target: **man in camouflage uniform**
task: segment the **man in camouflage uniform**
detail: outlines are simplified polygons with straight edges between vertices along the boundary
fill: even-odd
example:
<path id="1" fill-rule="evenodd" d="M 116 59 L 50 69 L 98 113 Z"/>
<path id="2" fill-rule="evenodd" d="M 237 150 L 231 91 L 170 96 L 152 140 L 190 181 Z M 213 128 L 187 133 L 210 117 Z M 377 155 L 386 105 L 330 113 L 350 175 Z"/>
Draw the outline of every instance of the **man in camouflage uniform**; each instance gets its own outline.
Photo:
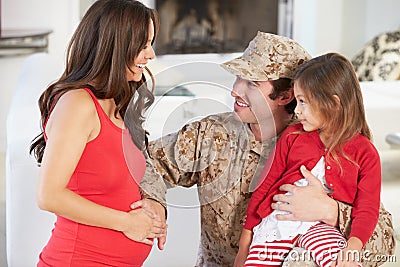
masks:
<path id="1" fill-rule="evenodd" d="M 228 71 L 237 77 L 231 94 L 235 99 L 234 112 L 211 115 L 199 121 L 192 122 L 184 126 L 179 132 L 167 135 L 149 144 L 149 152 L 151 159 L 141 184 L 143 190 L 148 198 L 147 203 L 160 211 L 161 203 L 165 206 L 165 196 L 167 188 L 171 186 L 182 186 L 189 187 L 197 185 L 199 199 L 201 206 L 201 237 L 198 258 L 196 266 L 233 266 L 249 199 L 268 155 L 275 143 L 277 137 L 292 120 L 295 103 L 290 83 L 295 71 L 300 64 L 310 59 L 309 55 L 299 44 L 288 38 L 271 34 L 259 32 L 249 45 L 242 56 L 221 65 Z M 273 207 L 283 210 L 290 210 L 292 219 L 322 221 L 337 226 L 345 235 L 349 230 L 351 207 L 328 197 L 320 187 L 309 186 L 305 189 L 298 188 L 292 191 L 293 199 L 300 197 L 301 201 Z M 366 248 L 373 252 L 387 255 L 393 253 L 394 243 L 390 214 L 381 208 L 381 216 L 375 232 Z M 316 266 L 312 261 L 286 260 L 284 266 Z M 362 266 L 378 266 L 375 262 L 364 262 Z M 296 214 L 300 205 L 305 212 Z"/>

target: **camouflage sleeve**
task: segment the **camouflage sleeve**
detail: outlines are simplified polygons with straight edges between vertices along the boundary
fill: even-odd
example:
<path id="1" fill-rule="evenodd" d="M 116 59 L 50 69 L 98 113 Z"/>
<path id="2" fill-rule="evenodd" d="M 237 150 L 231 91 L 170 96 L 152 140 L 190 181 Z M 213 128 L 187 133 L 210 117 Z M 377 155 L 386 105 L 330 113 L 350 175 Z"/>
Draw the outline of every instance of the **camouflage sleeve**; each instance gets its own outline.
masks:
<path id="1" fill-rule="evenodd" d="M 148 149 L 149 157 L 147 158 L 146 171 L 144 176 L 140 184 L 142 191 L 143 197 L 153 199 L 166 206 L 166 190 L 171 187 L 180 186 L 191 187 L 197 183 L 198 173 L 195 171 L 197 162 L 195 159 L 199 157 L 199 153 L 195 148 L 195 144 L 202 142 L 203 137 L 198 129 L 200 129 L 201 122 L 195 122 L 186 125 L 178 132 L 169 134 L 158 139 L 150 143 Z"/>
<path id="2" fill-rule="evenodd" d="M 362 263 L 363 267 L 373 267 L 382 265 L 384 263 L 383 259 L 388 259 L 388 256 L 393 255 L 395 246 L 394 233 L 392 222 L 392 217 L 390 213 L 384 208 L 382 203 L 381 203 L 379 220 L 375 229 L 371 237 L 365 246 L 363 251 L 361 255 Z M 351 220 L 351 213 L 352 207 L 344 203 L 339 202 L 339 229 L 346 237 L 350 234 Z"/>
<path id="3" fill-rule="evenodd" d="M 363 267 L 376 267 L 381 265 L 390 258 L 388 256 L 393 255 L 395 246 L 394 233 L 392 222 L 392 217 L 390 213 L 384 209 L 383 205 L 381 204 L 379 221 L 372 236 L 367 243 L 364 249 L 360 255 L 361 261 Z M 309 253 L 302 248 L 296 247 L 289 253 L 289 257 L 286 258 L 282 266 L 287 267 L 317 267 L 317 264 L 312 259 Z M 350 234 L 351 218 L 351 213 L 352 207 L 349 205 L 338 201 L 339 211 L 338 217 L 339 223 L 339 229 L 346 237 Z"/>
<path id="4" fill-rule="evenodd" d="M 167 186 L 157 170 L 153 166 L 152 160 L 148 156 L 146 159 L 146 170 L 143 178 L 140 183 L 142 198 L 152 199 L 158 202 L 163 205 L 166 210 L 166 196 Z"/>

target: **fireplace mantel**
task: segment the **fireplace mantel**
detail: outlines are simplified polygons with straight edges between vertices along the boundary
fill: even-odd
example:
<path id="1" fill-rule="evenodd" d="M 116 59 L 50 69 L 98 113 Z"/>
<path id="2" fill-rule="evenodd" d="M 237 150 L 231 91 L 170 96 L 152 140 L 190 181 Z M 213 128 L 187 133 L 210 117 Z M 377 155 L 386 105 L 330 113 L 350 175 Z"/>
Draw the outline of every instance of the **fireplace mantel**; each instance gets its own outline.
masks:
<path id="1" fill-rule="evenodd" d="M 0 29 L 0 57 L 6 57 L 24 55 L 39 52 L 47 52 L 48 46 L 48 37 L 52 30 L 46 29 Z"/>

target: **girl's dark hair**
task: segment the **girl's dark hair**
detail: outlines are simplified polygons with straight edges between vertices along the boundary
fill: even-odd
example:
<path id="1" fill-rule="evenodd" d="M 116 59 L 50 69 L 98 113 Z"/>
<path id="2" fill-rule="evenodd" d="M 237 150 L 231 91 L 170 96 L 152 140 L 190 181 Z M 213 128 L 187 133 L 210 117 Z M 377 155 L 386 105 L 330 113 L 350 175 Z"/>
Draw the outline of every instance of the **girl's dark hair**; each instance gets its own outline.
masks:
<path id="1" fill-rule="evenodd" d="M 62 95 L 69 91 L 88 87 L 98 99 L 109 99 L 113 98 L 117 106 L 114 115 L 120 114 L 124 120 L 134 142 L 142 150 L 146 149 L 147 137 L 142 125 L 144 120 L 143 114 L 154 101 L 154 95 L 148 90 L 144 74 L 140 82 L 127 81 L 126 72 L 140 52 L 145 46 L 149 37 L 149 23 L 154 23 L 154 41 L 157 34 L 159 23 L 158 16 L 155 10 L 150 9 L 138 1 L 130 0 L 97 0 L 88 10 L 76 30 L 69 44 L 67 51 L 65 71 L 59 79 L 48 87 L 42 94 L 38 102 L 41 114 L 41 132 L 32 142 L 29 152 L 34 154 L 38 163 L 41 163 L 46 143 L 44 137 L 44 126 L 54 106 Z M 152 75 L 146 67 L 152 80 Z"/>

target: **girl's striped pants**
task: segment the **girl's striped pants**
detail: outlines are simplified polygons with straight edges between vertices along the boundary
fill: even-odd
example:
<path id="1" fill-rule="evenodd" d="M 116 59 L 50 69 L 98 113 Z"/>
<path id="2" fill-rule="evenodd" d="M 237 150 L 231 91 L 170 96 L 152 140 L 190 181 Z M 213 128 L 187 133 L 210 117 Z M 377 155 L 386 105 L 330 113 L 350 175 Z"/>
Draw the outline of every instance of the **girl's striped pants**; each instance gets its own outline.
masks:
<path id="1" fill-rule="evenodd" d="M 291 255 L 290 252 L 294 246 L 299 246 L 309 251 L 312 257 L 317 264 L 322 267 L 329 267 L 333 262 L 337 260 L 338 254 L 346 245 L 346 240 L 336 228 L 322 223 L 320 223 L 310 228 L 305 234 L 297 236 L 291 240 L 282 240 L 253 245 L 250 249 L 244 267 L 267 266 L 280 266 L 286 257 L 293 257 L 294 260 L 306 260 L 307 254 L 303 255 Z"/>

